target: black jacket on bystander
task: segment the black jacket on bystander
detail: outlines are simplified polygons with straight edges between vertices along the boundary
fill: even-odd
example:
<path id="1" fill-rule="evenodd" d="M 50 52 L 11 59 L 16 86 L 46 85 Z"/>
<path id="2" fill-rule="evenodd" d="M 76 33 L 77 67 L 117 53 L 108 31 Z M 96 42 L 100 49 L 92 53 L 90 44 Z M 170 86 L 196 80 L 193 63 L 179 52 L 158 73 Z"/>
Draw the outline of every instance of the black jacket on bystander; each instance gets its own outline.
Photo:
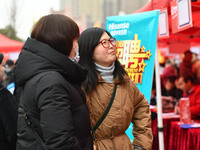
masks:
<path id="1" fill-rule="evenodd" d="M 17 130 L 17 122 L 18 106 L 17 102 L 12 94 L 0 83 L 0 150 L 15 150 L 17 133 L 16 128 Z"/>

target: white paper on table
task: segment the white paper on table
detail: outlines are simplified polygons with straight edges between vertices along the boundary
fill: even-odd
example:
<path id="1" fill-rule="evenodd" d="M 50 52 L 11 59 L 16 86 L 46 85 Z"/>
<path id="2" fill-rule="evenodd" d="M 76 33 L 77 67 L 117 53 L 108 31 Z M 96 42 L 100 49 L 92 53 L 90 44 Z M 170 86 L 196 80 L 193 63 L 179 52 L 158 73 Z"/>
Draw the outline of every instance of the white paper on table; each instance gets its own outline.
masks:
<path id="1" fill-rule="evenodd" d="M 180 118 L 180 115 L 175 113 L 176 112 L 173 112 L 169 113 L 162 113 L 162 117 L 165 118 Z"/>

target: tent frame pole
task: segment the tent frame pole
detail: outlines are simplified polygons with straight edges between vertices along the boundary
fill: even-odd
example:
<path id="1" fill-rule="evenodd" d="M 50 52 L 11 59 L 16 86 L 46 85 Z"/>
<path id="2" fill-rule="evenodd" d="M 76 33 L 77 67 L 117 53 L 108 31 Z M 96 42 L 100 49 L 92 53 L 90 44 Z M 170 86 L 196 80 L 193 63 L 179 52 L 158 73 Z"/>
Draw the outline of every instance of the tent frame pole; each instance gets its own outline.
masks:
<path id="1" fill-rule="evenodd" d="M 164 130 L 163 126 L 162 111 L 162 106 L 161 93 L 161 89 L 160 74 L 159 68 L 158 53 L 158 46 L 156 46 L 155 61 L 155 65 L 156 81 L 156 88 L 157 104 L 157 114 L 158 126 L 158 130 L 159 146 L 159 150 L 164 150 L 164 143 L 163 130 Z"/>

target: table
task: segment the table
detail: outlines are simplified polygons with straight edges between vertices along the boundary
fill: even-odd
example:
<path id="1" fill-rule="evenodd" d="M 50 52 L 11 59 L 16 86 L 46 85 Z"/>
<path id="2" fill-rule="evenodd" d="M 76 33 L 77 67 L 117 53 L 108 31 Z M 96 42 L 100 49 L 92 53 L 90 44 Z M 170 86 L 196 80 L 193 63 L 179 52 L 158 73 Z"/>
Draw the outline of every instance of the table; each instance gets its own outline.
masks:
<path id="1" fill-rule="evenodd" d="M 164 113 L 162 114 L 163 120 L 163 124 L 165 127 L 164 132 L 163 136 L 164 134 L 164 146 L 165 150 L 168 150 L 169 140 L 170 136 L 171 122 L 174 121 L 178 121 L 180 120 L 180 116 L 175 114 L 176 113 Z M 152 150 L 159 150 L 159 145 L 158 132 L 157 123 L 157 119 L 153 119 L 151 125 L 154 139 L 153 140 Z"/>
<path id="2" fill-rule="evenodd" d="M 170 138 L 169 143 L 169 150 L 200 150 L 200 128 L 196 128 L 186 129 L 180 127 L 180 122 L 178 121 L 174 121 L 176 122 L 171 122 Z"/>

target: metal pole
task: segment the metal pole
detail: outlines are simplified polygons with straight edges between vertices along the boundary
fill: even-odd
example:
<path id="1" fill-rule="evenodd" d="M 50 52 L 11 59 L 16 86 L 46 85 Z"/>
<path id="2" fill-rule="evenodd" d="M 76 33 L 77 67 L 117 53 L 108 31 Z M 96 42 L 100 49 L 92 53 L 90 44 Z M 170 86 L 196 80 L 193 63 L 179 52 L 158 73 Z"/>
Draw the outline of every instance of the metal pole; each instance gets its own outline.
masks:
<path id="1" fill-rule="evenodd" d="M 156 88 L 157 104 L 157 114 L 158 126 L 158 130 L 159 146 L 159 150 L 164 150 L 164 145 L 163 128 L 164 130 L 163 126 L 162 111 L 162 107 L 161 92 L 161 88 L 160 75 L 159 68 L 158 53 L 158 47 L 156 46 L 155 60 L 155 64 L 156 78 Z"/>

